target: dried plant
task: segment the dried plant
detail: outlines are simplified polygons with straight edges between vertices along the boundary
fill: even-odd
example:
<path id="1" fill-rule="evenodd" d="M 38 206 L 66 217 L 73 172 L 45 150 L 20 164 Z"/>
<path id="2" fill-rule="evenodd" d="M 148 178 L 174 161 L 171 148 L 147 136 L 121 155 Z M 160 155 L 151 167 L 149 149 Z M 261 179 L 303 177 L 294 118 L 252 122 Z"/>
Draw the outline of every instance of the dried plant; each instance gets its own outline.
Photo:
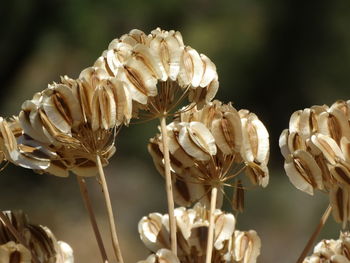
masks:
<path id="1" fill-rule="evenodd" d="M 350 246 L 350 239 L 349 232 L 341 232 L 339 239 L 335 240 L 331 239 L 332 240 L 323 240 L 318 243 L 315 247 L 312 255 L 306 258 L 302 263 L 317 263 L 322 262 L 337 263 L 345 263 L 350 262 L 350 256 L 349 252 Z"/>
<path id="2" fill-rule="evenodd" d="M 242 232 L 234 229 L 236 221 L 233 215 L 229 213 L 225 213 L 218 209 L 214 210 L 214 246 L 212 262 L 255 262 L 260 252 L 260 240 L 255 231 Z M 192 209 L 188 209 L 181 207 L 175 209 L 175 213 L 177 225 L 178 262 L 172 259 L 168 262 L 200 263 L 205 262 L 207 249 L 207 244 L 202 240 L 206 240 L 208 236 L 208 231 L 210 224 L 210 211 L 204 206 L 198 203 Z M 170 248 L 169 239 L 169 216 L 157 213 L 153 213 L 145 217 L 143 217 L 139 223 L 139 231 L 141 239 L 149 250 L 157 254 L 160 249 L 165 248 Z M 147 262 L 153 262 L 149 258 Z"/>
<path id="3" fill-rule="evenodd" d="M 302 110 L 297 111 L 292 114 L 289 125 L 289 129 L 284 130 L 281 134 L 279 144 L 283 155 L 285 159 L 285 163 L 284 167 L 289 178 L 296 188 L 309 194 L 313 195 L 315 188 L 329 194 L 330 201 L 330 205 L 322 217 L 320 223 L 305 249 L 299 260 L 300 263 L 307 253 L 318 233 L 326 221 L 331 210 L 336 221 L 342 223 L 344 228 L 350 219 L 349 209 L 350 155 L 349 149 L 350 141 L 350 127 L 349 123 L 350 117 L 349 111 L 350 103 L 343 101 L 338 101 L 329 107 L 325 105 L 321 106 L 315 106 Z"/>
<path id="4" fill-rule="evenodd" d="M 34 225 L 29 223 L 26 215 L 19 211 L 8 211 L 0 212 L 0 262 L 5 263 L 9 262 L 10 263 L 28 263 L 32 262 L 39 263 L 74 263 L 73 255 L 73 251 L 67 243 L 61 241 L 57 241 L 52 232 L 46 227 L 39 225 Z"/>
<path id="5" fill-rule="evenodd" d="M 243 213 L 247 177 L 252 185 L 267 187 L 269 180 L 269 134 L 264 125 L 255 114 L 247 110 L 236 110 L 231 103 L 226 104 L 214 99 L 219 86 L 215 64 L 206 56 L 185 45 L 180 33 L 176 31 L 166 31 L 158 28 L 147 34 L 135 29 L 113 41 L 92 66 L 84 69 L 76 80 L 65 76 L 23 103 L 18 115 L 8 119 L 0 118 L 0 160 L 4 167 L 10 163 L 42 173 L 65 177 L 72 173 L 76 175 L 80 189 L 104 263 L 110 262 L 106 252 L 84 178 L 96 176 L 101 184 L 107 210 L 113 249 L 118 263 L 124 262 L 120 247 L 107 183 L 103 169 L 116 151 L 115 139 L 122 126 L 157 118 L 160 122 L 160 133 L 150 140 L 148 148 L 157 169 L 165 178 L 168 207 L 168 214 L 152 213 L 142 218 L 139 224 L 140 237 L 152 255 L 139 263 L 192 263 L 231 262 L 254 263 L 260 254 L 261 242 L 255 230 L 241 231 L 235 229 L 236 218 L 232 213 L 222 211 L 224 196 L 228 199 L 233 209 L 238 213 Z M 323 241 L 316 246 L 312 256 L 305 258 L 332 210 L 336 221 L 346 226 L 350 218 L 350 125 L 350 101 L 337 101 L 330 107 L 323 105 L 295 112 L 291 117 L 289 127 L 281 133 L 279 144 L 284 157 L 287 176 L 295 187 L 312 195 L 317 188 L 330 196 L 330 204 L 298 261 L 303 262 L 350 262 L 347 232 L 342 233 L 339 240 Z M 58 241 L 47 228 L 30 224 L 22 213 L 12 212 L 0 212 L 0 261 L 6 263 L 68 263 L 73 262 L 72 250 L 66 243 Z M 226 187 L 234 188 L 232 198 L 227 197 Z M 172 122 L 167 124 L 168 116 L 173 116 Z M 175 208 L 175 203 L 181 207 Z"/>

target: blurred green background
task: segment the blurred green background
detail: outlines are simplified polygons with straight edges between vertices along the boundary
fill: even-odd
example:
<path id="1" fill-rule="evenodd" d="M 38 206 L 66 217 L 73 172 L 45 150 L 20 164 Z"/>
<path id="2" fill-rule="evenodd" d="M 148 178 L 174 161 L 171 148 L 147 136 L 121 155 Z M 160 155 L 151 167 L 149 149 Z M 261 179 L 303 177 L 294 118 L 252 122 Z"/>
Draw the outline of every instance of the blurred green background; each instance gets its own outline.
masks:
<path id="1" fill-rule="evenodd" d="M 321 194 L 311 197 L 293 188 L 283 170 L 283 160 L 279 153 L 278 138 L 283 128 L 287 128 L 290 115 L 296 110 L 316 104 L 330 104 L 338 99 L 349 99 L 350 67 L 350 23 L 349 8 L 350 2 L 337 0 L 302 1 L 290 0 L 277 1 L 239 0 L 202 0 L 186 1 L 136 0 L 122 1 L 14 0 L 2 2 L 0 13 L 1 24 L 0 51 L 0 105 L 2 117 L 17 114 L 23 101 L 31 98 L 33 94 L 46 88 L 48 83 L 59 80 L 59 76 L 66 75 L 76 78 L 81 70 L 91 65 L 107 46 L 109 42 L 134 28 L 140 29 L 147 33 L 157 27 L 168 30 L 173 29 L 181 31 L 186 44 L 207 55 L 216 64 L 221 87 L 216 97 L 226 102 L 232 101 L 237 109 L 246 108 L 256 113 L 269 129 L 271 139 L 270 184 L 266 189 L 253 189 L 248 193 L 245 214 L 239 215 L 237 227 L 242 230 L 255 229 L 262 239 L 262 253 L 258 262 L 295 262 L 297 258 L 327 205 L 327 197 Z M 73 175 L 67 179 L 34 174 L 30 171 L 11 166 L 0 174 L 0 209 L 24 209 L 34 223 L 46 225 L 52 229 L 58 238 L 67 242 L 73 247 L 77 262 L 100 262 L 98 251 Z M 156 122 L 124 128 L 117 139 L 117 152 L 106 169 L 126 262 L 135 262 L 146 257 L 148 252 L 139 240 L 136 224 L 142 216 L 155 211 L 165 213 L 166 204 L 162 178 L 158 175 L 146 150 L 147 140 L 157 132 Z M 96 180 L 92 178 L 88 181 L 106 243 L 110 243 L 103 200 Z M 337 238 L 340 228 L 330 219 L 320 237 Z"/>

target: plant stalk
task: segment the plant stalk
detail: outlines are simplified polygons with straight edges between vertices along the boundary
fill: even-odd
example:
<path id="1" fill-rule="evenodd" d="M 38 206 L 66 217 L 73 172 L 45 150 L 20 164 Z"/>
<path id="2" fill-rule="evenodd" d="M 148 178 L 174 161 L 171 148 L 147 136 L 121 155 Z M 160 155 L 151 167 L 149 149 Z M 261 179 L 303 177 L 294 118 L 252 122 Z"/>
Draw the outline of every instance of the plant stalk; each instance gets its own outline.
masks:
<path id="1" fill-rule="evenodd" d="M 206 263 L 211 263 L 212 257 L 213 245 L 214 237 L 214 233 L 215 221 L 214 223 L 215 216 L 215 212 L 217 197 L 217 187 L 213 187 L 211 191 L 210 211 L 209 226 L 207 242 L 206 259 Z"/>
<path id="2" fill-rule="evenodd" d="M 93 229 L 96 240 L 101 254 L 102 259 L 104 263 L 108 262 L 108 258 L 107 255 L 101 236 L 98 226 L 94 211 L 92 207 L 91 202 L 86 184 L 86 182 L 84 178 L 80 176 L 77 176 L 77 179 L 79 186 L 82 198 L 84 202 L 84 204 L 89 216 L 91 225 Z"/>
<path id="3" fill-rule="evenodd" d="M 332 209 L 331 205 L 328 205 L 327 209 L 326 209 L 321 218 L 319 223 L 313 233 L 306 245 L 300 256 L 297 261 L 297 263 L 302 263 L 305 258 L 309 252 L 313 245 L 317 237 L 324 226 L 327 220 L 328 219 Z"/>
<path id="4" fill-rule="evenodd" d="M 110 198 L 107 184 L 105 176 L 100 157 L 101 156 L 97 155 L 96 160 L 99 172 L 100 179 L 105 200 L 108 216 L 110 228 L 113 249 L 116 256 L 118 262 L 120 263 L 124 263 L 117 235 L 116 225 L 115 222 L 113 212 Z"/>
<path id="5" fill-rule="evenodd" d="M 19 232 L 12 224 L 6 215 L 1 211 L 0 212 L 0 219 L 3 223 L 9 230 L 14 237 L 16 238 L 17 242 L 21 244 L 29 250 L 32 256 L 32 261 L 33 259 L 34 263 L 39 263 L 39 261 L 33 254 L 31 250 L 23 237 Z"/>
<path id="6" fill-rule="evenodd" d="M 166 126 L 166 118 L 167 117 L 163 116 L 160 119 L 161 125 L 161 129 L 163 148 L 164 161 L 165 171 L 165 176 L 166 188 L 168 208 L 169 220 L 170 229 L 171 245 L 171 249 L 173 253 L 173 254 L 177 255 L 177 248 L 176 225 L 176 221 L 174 213 L 174 200 L 173 196 L 172 183 L 170 165 L 170 158 L 168 144 L 168 136 Z"/>

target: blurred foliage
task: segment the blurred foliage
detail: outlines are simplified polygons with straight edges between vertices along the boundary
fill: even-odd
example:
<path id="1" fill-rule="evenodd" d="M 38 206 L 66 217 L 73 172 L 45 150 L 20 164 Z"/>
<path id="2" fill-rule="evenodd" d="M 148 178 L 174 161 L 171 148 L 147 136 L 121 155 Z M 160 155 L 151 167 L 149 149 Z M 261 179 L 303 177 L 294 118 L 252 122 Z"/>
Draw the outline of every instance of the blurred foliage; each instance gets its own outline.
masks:
<path id="1" fill-rule="evenodd" d="M 133 0 L 128 1 L 56 0 L 13 0 L 2 3 L 0 14 L 1 23 L 0 52 L 0 105 L 2 117 L 17 114 L 22 102 L 66 74 L 73 78 L 77 77 L 82 69 L 91 65 L 113 39 L 135 28 L 148 32 L 157 27 L 180 30 L 186 44 L 205 54 L 213 60 L 219 73 L 220 87 L 217 97 L 224 101 L 232 101 L 237 108 L 246 108 L 256 113 L 269 129 L 271 140 L 271 185 L 266 189 L 261 189 L 248 193 L 247 212 L 239 217 L 241 227 L 256 228 L 263 238 L 263 254 L 261 262 L 291 262 L 296 258 L 326 205 L 327 201 L 324 196 L 309 197 L 292 188 L 284 174 L 277 141 L 281 130 L 287 127 L 290 115 L 296 110 L 316 104 L 329 104 L 338 99 L 349 99 L 350 67 L 350 19 L 349 12 L 350 2 L 338 0 L 301 1 L 289 0 L 280 1 L 236 0 L 195 0 L 191 1 Z M 146 149 L 147 140 L 155 134 L 157 122 L 123 128 L 117 140 L 117 155 L 113 158 L 111 171 L 116 171 L 112 186 L 116 194 L 114 198 L 121 211 L 122 224 L 129 224 L 124 232 L 126 241 L 137 240 L 136 224 L 141 215 L 164 207 L 162 180 L 156 173 Z M 12 167 L 3 172 L 0 178 L 0 204 L 2 209 L 22 207 L 31 211 L 29 216 L 44 224 L 54 224 L 61 220 L 73 219 L 66 226 L 74 226 L 77 218 L 85 217 L 73 178 L 65 180 L 38 175 Z M 337 237 L 338 227 L 330 220 L 331 227 L 323 234 Z M 78 251 L 78 262 L 83 262 L 88 256 L 89 251 Z M 62 235 L 82 249 L 61 226 Z M 131 253 L 132 260 L 140 259 L 139 255 L 146 255 L 144 250 L 141 254 Z M 134 187 L 134 195 L 131 199 L 129 187 Z M 132 238 L 128 229 L 133 229 Z M 113 162 L 118 160 L 120 167 Z M 70 215 L 65 218 L 61 213 Z M 68 188 L 66 182 L 72 182 Z"/>

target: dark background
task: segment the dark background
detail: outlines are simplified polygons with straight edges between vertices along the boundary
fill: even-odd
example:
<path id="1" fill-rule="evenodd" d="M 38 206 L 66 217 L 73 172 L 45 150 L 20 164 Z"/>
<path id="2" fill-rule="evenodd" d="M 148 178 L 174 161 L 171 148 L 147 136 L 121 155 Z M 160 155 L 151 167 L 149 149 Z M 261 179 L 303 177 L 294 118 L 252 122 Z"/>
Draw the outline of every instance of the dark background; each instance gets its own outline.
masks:
<path id="1" fill-rule="evenodd" d="M 22 102 L 63 75 L 77 78 L 81 70 L 91 65 L 108 45 L 110 41 L 135 28 L 148 32 L 157 27 L 168 30 L 173 29 L 180 31 L 186 44 L 207 55 L 216 64 L 220 82 L 220 87 L 217 98 L 226 102 L 231 101 L 237 109 L 246 108 L 256 113 L 268 128 L 271 140 L 270 185 L 265 189 L 254 189 L 248 193 L 247 207 L 244 214 L 239 216 L 237 227 L 242 230 L 256 229 L 262 240 L 262 254 L 258 262 L 291 262 L 295 261 L 327 205 L 327 197 L 321 193 L 311 197 L 294 189 L 283 172 L 283 160 L 278 149 L 278 137 L 282 130 L 287 127 L 290 115 L 296 110 L 318 104 L 330 104 L 338 99 L 349 100 L 350 61 L 349 2 L 337 0 L 301 1 L 289 0 L 277 1 L 239 0 L 235 1 L 209 0 L 182 1 L 140 0 L 122 1 L 15 0 L 3 2 L 0 11 L 0 103 L 1 115 L 8 117 L 18 113 Z M 156 122 L 124 128 L 117 139 L 117 152 L 106 169 L 121 237 L 121 241 L 127 262 L 133 262 L 146 258 L 147 253 L 138 238 L 137 223 L 142 216 L 155 211 L 165 213 L 166 205 L 162 178 L 158 175 L 146 150 L 147 140 L 156 133 Z M 57 237 L 70 243 L 75 250 L 76 262 L 97 262 L 99 258 L 74 177 L 63 179 L 45 175 L 38 175 L 26 170 L 11 166 L 0 174 L 0 209 L 24 209 L 35 223 L 47 225 L 56 233 Z M 103 200 L 96 181 L 92 178 L 88 180 L 98 215 L 102 223 L 105 240 L 109 242 Z M 337 238 L 340 228 L 330 219 L 321 237 Z"/>

